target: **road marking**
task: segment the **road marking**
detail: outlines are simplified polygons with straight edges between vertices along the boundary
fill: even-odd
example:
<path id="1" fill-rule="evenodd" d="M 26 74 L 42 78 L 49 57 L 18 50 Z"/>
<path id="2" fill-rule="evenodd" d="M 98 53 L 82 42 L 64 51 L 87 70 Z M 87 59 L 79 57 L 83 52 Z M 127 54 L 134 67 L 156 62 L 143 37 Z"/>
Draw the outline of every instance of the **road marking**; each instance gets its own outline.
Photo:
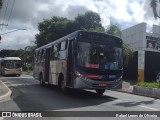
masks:
<path id="1" fill-rule="evenodd" d="M 138 105 L 141 107 L 152 110 L 156 111 L 160 111 L 158 109 L 154 108 L 141 105 Z"/>
<path id="2" fill-rule="evenodd" d="M 114 100 L 117 102 L 122 102 L 122 100 Z"/>
<path id="3" fill-rule="evenodd" d="M 11 84 L 6 86 L 11 87 L 24 86 L 33 86 L 38 84 Z"/>

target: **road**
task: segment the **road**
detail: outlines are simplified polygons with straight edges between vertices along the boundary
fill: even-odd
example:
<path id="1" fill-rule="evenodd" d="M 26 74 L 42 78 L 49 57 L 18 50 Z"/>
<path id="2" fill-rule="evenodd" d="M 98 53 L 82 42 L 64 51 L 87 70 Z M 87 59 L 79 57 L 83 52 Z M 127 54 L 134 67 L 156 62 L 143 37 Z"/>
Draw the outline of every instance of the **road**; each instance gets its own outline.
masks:
<path id="1" fill-rule="evenodd" d="M 104 96 L 100 97 L 98 97 L 94 91 L 83 91 L 75 90 L 68 95 L 66 95 L 60 92 L 58 88 L 51 86 L 47 87 L 43 87 L 39 85 L 39 81 L 35 80 L 32 76 L 27 75 L 23 75 L 20 77 L 0 77 L 0 78 L 12 91 L 12 95 L 10 100 L 4 102 L 0 102 L 0 111 L 160 111 L 160 100 L 152 98 L 125 93 L 113 91 L 109 90 L 105 92 Z"/>

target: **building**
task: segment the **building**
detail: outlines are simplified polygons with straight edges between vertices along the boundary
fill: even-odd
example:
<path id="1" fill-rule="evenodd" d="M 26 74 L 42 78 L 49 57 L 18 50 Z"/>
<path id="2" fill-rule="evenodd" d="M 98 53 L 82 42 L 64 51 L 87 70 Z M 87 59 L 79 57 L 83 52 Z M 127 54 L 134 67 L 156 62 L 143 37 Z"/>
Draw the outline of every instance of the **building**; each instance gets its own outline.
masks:
<path id="1" fill-rule="evenodd" d="M 122 31 L 122 38 L 125 43 L 129 44 L 132 49 L 133 49 L 134 53 L 133 59 L 129 62 L 129 66 L 128 67 L 124 69 L 124 78 L 129 79 L 134 79 L 143 82 L 147 82 L 156 80 L 156 75 L 157 77 L 158 72 L 160 72 L 160 26 L 153 25 L 152 32 L 147 32 L 147 24 L 145 23 L 141 23 L 139 24 L 134 26 L 126 29 Z"/>

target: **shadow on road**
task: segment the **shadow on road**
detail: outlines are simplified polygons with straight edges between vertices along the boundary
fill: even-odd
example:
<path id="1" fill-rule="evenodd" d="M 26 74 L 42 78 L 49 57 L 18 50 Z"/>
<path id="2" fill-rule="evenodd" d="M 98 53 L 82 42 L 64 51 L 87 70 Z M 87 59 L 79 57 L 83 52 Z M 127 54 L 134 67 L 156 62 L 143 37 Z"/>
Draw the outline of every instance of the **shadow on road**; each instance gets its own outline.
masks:
<path id="1" fill-rule="evenodd" d="M 149 100 L 151 101 L 147 101 L 133 102 L 127 102 L 117 103 L 114 105 L 126 107 L 131 107 L 140 105 L 145 104 L 146 105 L 150 104 L 154 104 L 155 100 Z"/>
<path id="2" fill-rule="evenodd" d="M 103 96 L 99 97 L 96 93 L 90 91 L 78 90 L 71 90 L 69 95 L 68 93 L 67 95 L 62 93 L 61 92 L 57 87 L 50 86 L 46 88 L 47 87 L 42 87 L 39 85 L 32 85 L 22 86 L 20 85 L 16 87 L 10 86 L 10 90 L 11 89 L 13 93 L 11 97 L 22 111 L 37 111 L 56 110 L 64 110 L 76 108 L 87 107 L 97 105 L 108 102 L 116 100 L 116 98 L 111 97 L 107 96 Z"/>

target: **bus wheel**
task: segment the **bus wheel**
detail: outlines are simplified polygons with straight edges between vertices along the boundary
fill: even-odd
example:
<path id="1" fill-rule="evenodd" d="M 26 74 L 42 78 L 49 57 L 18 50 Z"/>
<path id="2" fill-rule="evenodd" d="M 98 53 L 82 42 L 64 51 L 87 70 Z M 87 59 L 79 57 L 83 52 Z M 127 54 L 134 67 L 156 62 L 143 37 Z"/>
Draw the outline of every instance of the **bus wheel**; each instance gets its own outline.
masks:
<path id="1" fill-rule="evenodd" d="M 20 75 L 22 74 L 18 74 L 18 77 L 22 76 Z"/>
<path id="2" fill-rule="evenodd" d="M 41 86 L 45 86 L 45 84 L 43 80 L 43 76 L 41 75 L 40 74 L 39 81 L 40 79 L 40 84 Z"/>
<path id="3" fill-rule="evenodd" d="M 66 88 L 65 81 L 64 77 L 62 75 L 60 82 L 61 80 L 60 87 L 62 92 L 64 93 L 68 93 L 68 89 Z"/>
<path id="4" fill-rule="evenodd" d="M 105 91 L 105 89 L 96 89 L 97 94 L 101 96 L 102 96 Z"/>

